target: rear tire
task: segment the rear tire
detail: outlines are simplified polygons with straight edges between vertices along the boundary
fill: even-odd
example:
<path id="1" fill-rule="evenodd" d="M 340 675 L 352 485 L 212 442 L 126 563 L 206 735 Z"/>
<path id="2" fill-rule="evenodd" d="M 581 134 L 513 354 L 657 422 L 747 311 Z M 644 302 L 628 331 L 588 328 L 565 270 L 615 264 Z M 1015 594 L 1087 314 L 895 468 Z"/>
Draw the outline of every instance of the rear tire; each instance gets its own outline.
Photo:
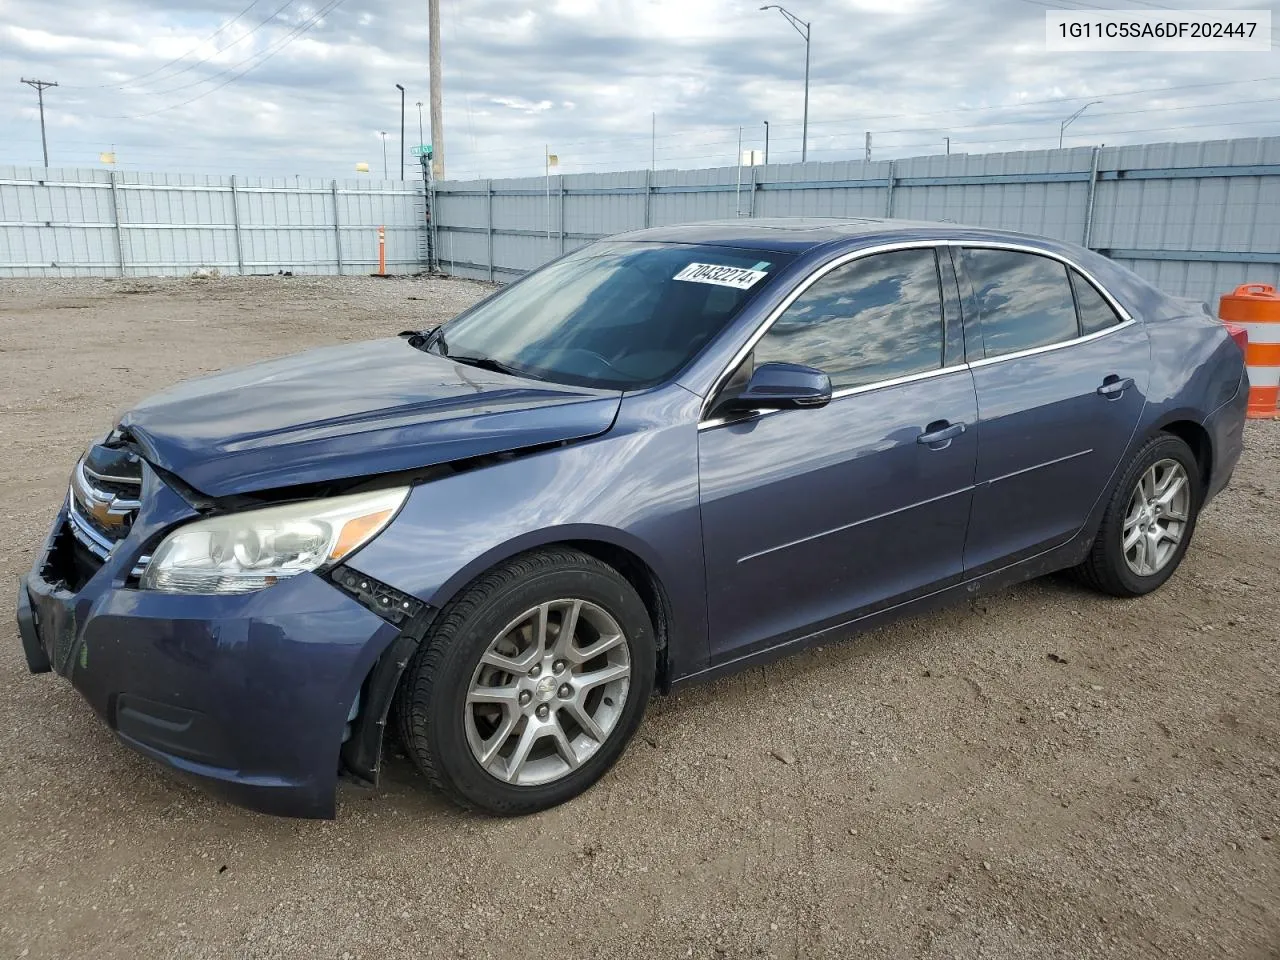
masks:
<path id="1" fill-rule="evenodd" d="M 407 752 L 431 784 L 461 806 L 503 816 L 530 814 L 564 802 L 588 789 L 613 765 L 638 727 L 653 689 L 656 663 L 654 632 L 647 609 L 632 585 L 612 567 L 579 551 L 555 546 L 508 559 L 473 582 L 440 612 L 401 681 L 396 702 L 401 737 Z"/>
<path id="2" fill-rule="evenodd" d="M 1177 570 L 1192 540 L 1202 499 L 1200 466 L 1189 446 L 1177 436 L 1161 433 L 1148 440 L 1129 462 L 1112 492 L 1097 535 L 1088 557 L 1074 571 L 1081 580 L 1098 591 L 1119 597 L 1140 597 L 1157 589 Z"/>

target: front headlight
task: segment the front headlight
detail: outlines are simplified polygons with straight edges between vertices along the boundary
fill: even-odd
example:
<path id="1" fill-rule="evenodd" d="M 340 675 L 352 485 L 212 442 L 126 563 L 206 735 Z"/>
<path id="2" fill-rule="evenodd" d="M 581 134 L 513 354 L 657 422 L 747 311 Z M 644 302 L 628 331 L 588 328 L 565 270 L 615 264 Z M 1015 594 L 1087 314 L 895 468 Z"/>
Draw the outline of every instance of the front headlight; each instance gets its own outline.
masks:
<path id="1" fill-rule="evenodd" d="M 340 561 L 380 532 L 403 504 L 410 488 L 403 487 L 254 510 L 192 522 L 172 532 L 154 553 L 141 578 L 141 589 L 175 593 L 238 594 L 259 590 L 278 581 Z"/>

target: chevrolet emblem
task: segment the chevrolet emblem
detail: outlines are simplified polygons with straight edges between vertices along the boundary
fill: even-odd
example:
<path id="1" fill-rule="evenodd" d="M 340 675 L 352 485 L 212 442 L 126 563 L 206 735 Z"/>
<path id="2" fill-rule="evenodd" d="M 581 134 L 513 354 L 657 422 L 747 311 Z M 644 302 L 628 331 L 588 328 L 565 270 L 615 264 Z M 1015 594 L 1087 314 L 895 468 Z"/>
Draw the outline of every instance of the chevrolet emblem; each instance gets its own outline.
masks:
<path id="1" fill-rule="evenodd" d="M 114 534 L 122 532 L 127 528 L 132 510 L 137 506 L 136 502 L 123 499 L 110 492 L 101 490 L 93 486 L 86 476 L 81 463 L 72 474 L 72 495 L 79 513 L 91 521 L 103 531 Z"/>

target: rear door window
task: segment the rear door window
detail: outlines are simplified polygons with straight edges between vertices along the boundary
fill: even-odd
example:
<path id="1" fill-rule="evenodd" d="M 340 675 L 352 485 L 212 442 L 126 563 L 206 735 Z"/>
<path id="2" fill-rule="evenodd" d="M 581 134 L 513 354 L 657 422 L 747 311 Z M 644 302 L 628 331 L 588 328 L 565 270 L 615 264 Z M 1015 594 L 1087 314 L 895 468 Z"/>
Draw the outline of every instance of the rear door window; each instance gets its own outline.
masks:
<path id="1" fill-rule="evenodd" d="M 1021 252 L 991 249 L 965 249 L 963 260 L 980 313 L 982 334 L 986 357 L 995 357 L 1075 339 L 1079 334 L 1075 302 L 1065 265 L 1051 258 Z"/>

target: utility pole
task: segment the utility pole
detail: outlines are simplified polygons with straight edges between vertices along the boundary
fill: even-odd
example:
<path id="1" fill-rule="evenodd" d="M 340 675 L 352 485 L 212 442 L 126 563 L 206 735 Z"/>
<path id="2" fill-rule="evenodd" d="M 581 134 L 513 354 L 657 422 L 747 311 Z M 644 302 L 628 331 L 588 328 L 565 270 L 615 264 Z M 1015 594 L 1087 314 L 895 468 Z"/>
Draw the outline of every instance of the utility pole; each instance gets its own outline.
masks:
<path id="1" fill-rule="evenodd" d="M 768 120 L 763 121 L 764 127 L 764 165 L 768 166 L 769 158 L 769 138 L 770 129 Z"/>
<path id="2" fill-rule="evenodd" d="M 950 156 L 951 139 L 949 136 L 945 137 L 946 149 L 946 155 Z"/>
<path id="3" fill-rule="evenodd" d="M 871 160 L 872 140 L 872 135 L 870 131 L 865 132 L 865 160 L 869 162 Z"/>
<path id="4" fill-rule="evenodd" d="M 445 140 L 443 130 L 443 109 L 440 37 L 440 9 L 439 0 L 428 0 L 429 28 L 429 45 L 430 117 L 432 133 L 433 163 L 433 176 L 438 180 L 445 178 Z"/>
<path id="5" fill-rule="evenodd" d="M 382 140 L 382 150 L 384 165 L 384 180 L 389 179 L 389 176 L 387 162 L 386 141 L 387 133 L 386 131 L 380 131 L 380 136 Z"/>
<path id="6" fill-rule="evenodd" d="M 418 112 L 419 122 L 419 146 L 425 145 L 423 117 L 423 101 L 417 101 L 416 104 Z"/>
<path id="7" fill-rule="evenodd" d="M 394 85 L 400 92 L 400 118 L 401 122 L 400 127 L 400 179 L 402 182 L 405 178 L 405 87 L 398 83 Z"/>
<path id="8" fill-rule="evenodd" d="M 58 86 L 57 82 L 51 82 L 33 79 L 28 80 L 24 78 L 19 81 L 37 90 L 38 97 L 43 155 L 45 169 L 49 169 L 49 160 L 45 127 L 45 121 L 43 99 L 43 93 L 45 89 Z"/>
<path id="9" fill-rule="evenodd" d="M 651 163 L 650 170 L 653 171 L 656 167 L 656 112 L 651 113 Z"/>

